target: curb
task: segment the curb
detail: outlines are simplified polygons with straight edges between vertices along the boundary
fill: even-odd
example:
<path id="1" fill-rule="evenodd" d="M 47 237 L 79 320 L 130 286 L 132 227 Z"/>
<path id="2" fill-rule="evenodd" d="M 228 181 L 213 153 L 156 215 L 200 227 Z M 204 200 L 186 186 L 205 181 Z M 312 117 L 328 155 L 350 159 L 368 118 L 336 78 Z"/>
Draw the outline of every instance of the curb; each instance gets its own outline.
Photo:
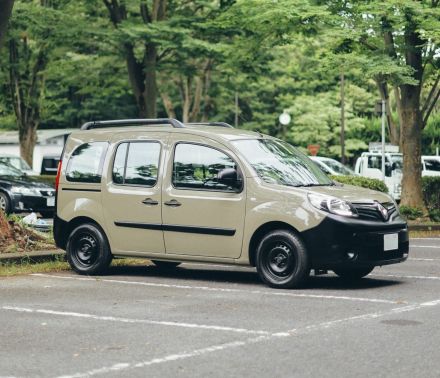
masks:
<path id="1" fill-rule="evenodd" d="M 440 224 L 408 224 L 408 230 L 411 231 L 440 231 Z"/>
<path id="2" fill-rule="evenodd" d="M 19 253 L 10 253 L 0 254 L 0 265 L 9 263 L 20 262 L 40 262 L 53 260 L 60 257 L 64 258 L 65 251 L 61 250 L 51 250 L 47 251 L 38 251 Z"/>

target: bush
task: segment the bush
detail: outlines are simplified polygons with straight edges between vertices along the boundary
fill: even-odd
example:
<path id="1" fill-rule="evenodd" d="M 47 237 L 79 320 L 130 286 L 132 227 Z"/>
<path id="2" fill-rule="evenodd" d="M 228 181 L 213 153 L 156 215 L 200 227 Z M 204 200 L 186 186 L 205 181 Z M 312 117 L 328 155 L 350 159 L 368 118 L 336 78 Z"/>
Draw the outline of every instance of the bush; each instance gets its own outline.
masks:
<path id="1" fill-rule="evenodd" d="M 423 213 L 422 209 L 417 208 L 408 206 L 400 206 L 399 210 L 401 215 L 406 219 L 409 220 L 414 220 L 423 217 Z"/>
<path id="2" fill-rule="evenodd" d="M 386 193 L 388 193 L 388 188 L 381 180 L 369 178 L 358 176 L 330 176 L 331 179 L 340 183 L 352 185 L 370 189 Z"/>
<path id="3" fill-rule="evenodd" d="M 425 204 L 429 211 L 429 212 L 436 211 L 440 212 L 440 176 L 429 176 L 422 178 L 422 188 L 424 199 Z"/>

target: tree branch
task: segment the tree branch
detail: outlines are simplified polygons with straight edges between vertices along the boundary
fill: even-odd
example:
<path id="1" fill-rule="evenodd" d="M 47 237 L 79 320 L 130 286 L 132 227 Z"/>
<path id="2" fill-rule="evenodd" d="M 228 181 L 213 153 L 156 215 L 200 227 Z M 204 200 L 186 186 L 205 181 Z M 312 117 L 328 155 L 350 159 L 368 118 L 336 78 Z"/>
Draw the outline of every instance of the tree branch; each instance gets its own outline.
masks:
<path id="1" fill-rule="evenodd" d="M 425 102 L 423 107 L 421 111 L 422 115 L 424 115 L 430 104 L 433 96 L 434 96 L 435 92 L 440 81 L 440 72 L 437 76 L 436 80 L 431 89 Z M 434 102 L 435 104 L 435 101 Z"/>
<path id="2" fill-rule="evenodd" d="M 440 97 L 440 90 L 438 90 L 436 96 L 435 94 L 434 98 L 429 107 L 427 110 L 426 114 L 424 115 L 422 125 L 422 129 L 425 128 L 426 125 L 430 115 L 432 111 Z"/>

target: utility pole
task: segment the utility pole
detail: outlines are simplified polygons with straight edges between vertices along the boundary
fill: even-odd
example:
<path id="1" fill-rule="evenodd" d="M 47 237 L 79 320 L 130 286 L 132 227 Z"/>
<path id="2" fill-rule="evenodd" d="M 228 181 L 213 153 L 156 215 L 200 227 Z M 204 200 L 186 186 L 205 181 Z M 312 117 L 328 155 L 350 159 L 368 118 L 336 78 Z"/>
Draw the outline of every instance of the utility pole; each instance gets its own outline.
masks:
<path id="1" fill-rule="evenodd" d="M 345 81 L 344 74 L 345 73 L 341 72 L 340 77 L 340 86 L 341 108 L 341 133 L 340 137 L 341 151 L 341 163 L 345 165 L 345 90 L 344 85 L 345 87 Z"/>
<path id="2" fill-rule="evenodd" d="M 385 130 L 386 104 L 385 99 L 382 99 L 382 167 L 381 165 L 382 171 L 382 181 L 385 181 Z"/>
<path id="3" fill-rule="evenodd" d="M 235 94 L 235 112 L 234 127 L 237 128 L 238 126 L 238 116 L 239 110 L 238 95 L 238 91 L 236 91 Z"/>

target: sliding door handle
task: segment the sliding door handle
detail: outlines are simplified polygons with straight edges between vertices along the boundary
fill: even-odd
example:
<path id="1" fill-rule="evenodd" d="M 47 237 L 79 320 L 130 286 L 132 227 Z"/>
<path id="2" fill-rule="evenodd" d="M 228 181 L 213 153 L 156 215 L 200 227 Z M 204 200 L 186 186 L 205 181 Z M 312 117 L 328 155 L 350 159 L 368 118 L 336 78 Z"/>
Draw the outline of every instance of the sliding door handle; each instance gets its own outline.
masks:
<path id="1" fill-rule="evenodd" d="M 167 206 L 174 207 L 178 207 L 182 205 L 181 203 L 174 199 L 171 200 L 164 203 Z"/>
<path id="2" fill-rule="evenodd" d="M 144 204 L 147 205 L 158 205 L 158 201 L 154 200 L 151 198 L 147 198 L 141 202 Z"/>

